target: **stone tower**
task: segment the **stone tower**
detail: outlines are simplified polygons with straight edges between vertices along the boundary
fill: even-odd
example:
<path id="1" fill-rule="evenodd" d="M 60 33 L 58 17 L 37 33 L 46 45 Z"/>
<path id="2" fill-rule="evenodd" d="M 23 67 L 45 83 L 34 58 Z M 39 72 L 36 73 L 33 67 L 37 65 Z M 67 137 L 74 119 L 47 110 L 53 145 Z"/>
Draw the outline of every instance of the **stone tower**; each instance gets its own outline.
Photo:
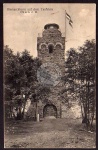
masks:
<path id="1" fill-rule="evenodd" d="M 59 94 L 63 87 L 63 82 L 61 79 L 64 73 L 64 64 L 65 60 L 64 56 L 65 50 L 65 37 L 62 37 L 62 34 L 59 28 L 59 25 L 58 25 L 54 23 L 50 24 L 46 24 L 42 33 L 42 37 L 37 37 L 37 47 L 38 57 L 41 61 L 42 62 L 42 66 L 41 70 L 44 66 L 44 71 L 43 75 L 47 72 L 49 73 L 48 75 L 48 79 L 49 79 L 49 75 L 52 76 L 53 74 L 52 82 L 53 84 L 54 85 L 50 86 L 50 91 L 51 91 L 47 97 L 47 99 L 46 103 L 40 103 L 39 106 L 39 113 L 41 117 L 48 116 L 62 117 L 61 116 L 61 99 L 60 94 Z M 43 86 L 47 84 L 48 83 L 48 85 L 50 84 L 50 80 L 43 80 L 44 81 L 48 82 L 46 83 Z M 46 68 L 46 71 L 45 70 Z"/>

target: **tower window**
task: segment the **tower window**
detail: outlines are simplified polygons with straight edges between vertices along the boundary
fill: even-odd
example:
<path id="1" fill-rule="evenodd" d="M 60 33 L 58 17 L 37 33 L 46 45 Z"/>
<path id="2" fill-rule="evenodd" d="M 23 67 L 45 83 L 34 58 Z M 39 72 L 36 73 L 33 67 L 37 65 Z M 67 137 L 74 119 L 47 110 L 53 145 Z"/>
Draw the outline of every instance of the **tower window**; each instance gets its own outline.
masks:
<path id="1" fill-rule="evenodd" d="M 45 50 L 46 49 L 46 45 L 44 44 L 43 44 L 40 46 L 42 47 L 40 48 Z"/>
<path id="2" fill-rule="evenodd" d="M 49 45 L 49 47 L 48 45 L 49 53 L 53 53 L 54 46 L 53 45 Z"/>
<path id="3" fill-rule="evenodd" d="M 63 45 L 59 42 L 57 42 L 55 48 L 58 49 L 63 49 Z"/>

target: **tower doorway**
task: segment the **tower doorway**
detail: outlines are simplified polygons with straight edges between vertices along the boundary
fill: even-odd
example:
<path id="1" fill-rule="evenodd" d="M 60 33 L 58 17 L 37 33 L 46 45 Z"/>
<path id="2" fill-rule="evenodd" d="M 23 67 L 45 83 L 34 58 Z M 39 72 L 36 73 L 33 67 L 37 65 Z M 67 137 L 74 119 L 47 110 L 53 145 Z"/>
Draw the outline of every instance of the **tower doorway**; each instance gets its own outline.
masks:
<path id="1" fill-rule="evenodd" d="M 43 111 L 43 117 L 48 117 L 52 116 L 56 118 L 57 118 L 57 109 L 55 105 L 51 104 L 48 104 L 44 106 Z"/>

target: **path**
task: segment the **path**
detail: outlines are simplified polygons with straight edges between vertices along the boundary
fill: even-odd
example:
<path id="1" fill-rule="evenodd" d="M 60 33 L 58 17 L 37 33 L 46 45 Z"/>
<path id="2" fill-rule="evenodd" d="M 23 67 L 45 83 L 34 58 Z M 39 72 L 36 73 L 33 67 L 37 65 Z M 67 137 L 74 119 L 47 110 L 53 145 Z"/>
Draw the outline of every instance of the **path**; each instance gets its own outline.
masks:
<path id="1" fill-rule="evenodd" d="M 79 119 L 73 120 L 75 119 L 44 119 L 43 121 L 39 122 L 28 121 L 26 122 L 20 121 L 8 124 L 6 128 L 5 137 L 5 148 L 16 148 L 14 147 L 23 148 L 95 148 L 95 133 L 89 133 L 83 129 L 82 125 L 81 124 L 81 120 Z"/>

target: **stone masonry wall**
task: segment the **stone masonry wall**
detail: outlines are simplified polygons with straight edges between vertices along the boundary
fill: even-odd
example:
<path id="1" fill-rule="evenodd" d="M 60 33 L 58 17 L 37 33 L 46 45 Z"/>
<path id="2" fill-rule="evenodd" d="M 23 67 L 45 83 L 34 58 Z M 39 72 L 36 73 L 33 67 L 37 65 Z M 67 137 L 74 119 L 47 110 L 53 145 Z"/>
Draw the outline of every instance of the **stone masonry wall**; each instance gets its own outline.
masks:
<path id="1" fill-rule="evenodd" d="M 38 37 L 37 40 L 37 47 L 38 57 L 42 62 L 42 64 L 47 63 L 52 63 L 56 64 L 59 68 L 61 72 L 61 76 L 63 76 L 65 71 L 64 62 L 65 64 L 65 56 L 64 58 L 65 52 L 65 37 L 62 37 L 62 35 L 60 31 L 58 29 L 54 28 L 48 28 L 50 29 L 45 29 L 42 34 L 42 37 Z M 61 80 L 59 83 L 59 84 L 50 88 L 51 90 L 51 92 L 50 92 L 48 97 L 47 98 L 48 102 L 54 104 L 56 106 L 57 110 L 57 116 L 60 117 L 61 102 L 60 99 L 61 101 L 60 93 L 63 87 L 63 83 L 64 84 Z M 40 102 L 39 109 L 40 111 L 39 112 L 40 116 L 43 116 L 43 109 L 46 104 L 47 103 L 41 104 Z M 49 45 L 53 45 L 53 52 L 51 53 L 49 53 Z M 51 72 L 53 71 L 51 67 L 49 68 L 48 66 L 49 71 Z"/>

